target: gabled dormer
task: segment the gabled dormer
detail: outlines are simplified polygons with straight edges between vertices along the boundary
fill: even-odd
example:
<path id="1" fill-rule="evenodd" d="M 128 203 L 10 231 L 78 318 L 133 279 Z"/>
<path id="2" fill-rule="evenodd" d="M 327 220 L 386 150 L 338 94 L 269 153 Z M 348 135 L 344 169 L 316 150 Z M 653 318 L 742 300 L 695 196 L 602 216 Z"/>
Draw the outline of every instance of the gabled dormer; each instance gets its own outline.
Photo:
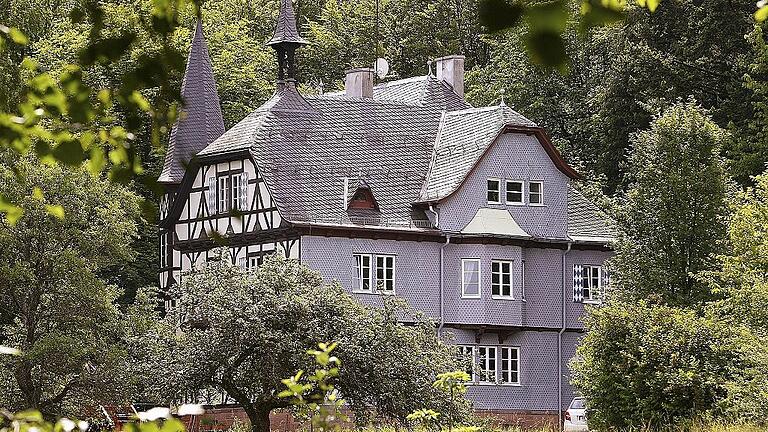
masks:
<path id="1" fill-rule="evenodd" d="M 357 182 L 353 189 L 354 191 L 347 203 L 347 210 L 355 209 L 358 210 L 366 210 L 379 211 L 378 204 L 369 185 L 362 179 Z"/>

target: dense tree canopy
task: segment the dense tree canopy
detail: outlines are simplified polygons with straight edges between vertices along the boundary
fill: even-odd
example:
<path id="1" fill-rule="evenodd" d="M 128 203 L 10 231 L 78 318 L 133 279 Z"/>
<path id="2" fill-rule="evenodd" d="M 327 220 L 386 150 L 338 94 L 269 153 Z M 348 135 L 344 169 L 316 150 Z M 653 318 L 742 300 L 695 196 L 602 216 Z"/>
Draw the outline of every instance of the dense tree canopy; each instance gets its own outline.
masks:
<path id="1" fill-rule="evenodd" d="M 70 170 L 44 165 L 30 158 L 0 164 L 0 187 L 3 193 L 24 203 L 27 210 L 15 225 L 0 222 L 0 344 L 13 346 L 23 350 L 20 357 L 0 357 L 0 404 L 10 408 L 35 408 L 48 415 L 65 412 L 78 412 L 98 401 L 121 401 L 130 396 L 124 381 L 128 361 L 122 341 L 127 335 L 123 314 L 114 304 L 119 292 L 115 286 L 106 284 L 101 275 L 110 272 L 120 272 L 132 258 L 131 240 L 136 235 L 137 197 L 126 189 L 92 176 L 85 170 Z M 46 208 L 51 203 L 61 203 L 62 207 L 50 215 Z"/>

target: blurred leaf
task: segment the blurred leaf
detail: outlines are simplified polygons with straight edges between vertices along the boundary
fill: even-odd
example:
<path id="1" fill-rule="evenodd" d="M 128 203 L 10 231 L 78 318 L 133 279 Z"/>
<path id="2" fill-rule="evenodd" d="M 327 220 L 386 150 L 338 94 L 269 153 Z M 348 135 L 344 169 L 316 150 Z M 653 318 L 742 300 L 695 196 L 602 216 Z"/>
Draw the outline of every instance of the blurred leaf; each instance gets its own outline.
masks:
<path id="1" fill-rule="evenodd" d="M 621 2 L 617 1 L 584 0 L 581 4 L 581 30 L 585 31 L 593 27 L 605 25 L 624 20 L 626 18 L 625 7 Z"/>
<path id="2" fill-rule="evenodd" d="M 23 209 L 9 202 L 2 196 L 0 196 L 0 213 L 5 213 L 5 217 L 7 221 L 10 225 L 15 225 L 23 214 Z"/>
<path id="3" fill-rule="evenodd" d="M 63 220 L 65 216 L 65 212 L 63 206 L 59 205 L 45 205 L 46 211 L 51 215 L 61 220 Z"/>
<path id="4" fill-rule="evenodd" d="M 127 33 L 117 37 L 103 39 L 93 42 L 85 49 L 80 54 L 80 60 L 83 65 L 91 65 L 97 62 L 104 64 L 117 61 L 128 49 L 131 43 L 135 40 L 136 36 L 134 33 Z"/>
<path id="5" fill-rule="evenodd" d="M 755 13 L 754 15 L 755 19 L 759 22 L 762 22 L 768 19 L 768 5 L 764 5 L 758 9 Z"/>
<path id="6" fill-rule="evenodd" d="M 44 199 L 44 195 L 42 189 L 38 187 L 35 187 L 33 190 L 32 197 L 36 199 L 41 201 Z"/>
<path id="7" fill-rule="evenodd" d="M 61 140 L 59 143 L 53 150 L 52 154 L 55 159 L 67 165 L 78 165 L 84 160 L 85 155 L 80 141 L 74 138 Z"/>
<path id="8" fill-rule="evenodd" d="M 504 0 L 481 0 L 478 5 L 478 11 L 480 23 L 487 28 L 489 32 L 495 32 L 509 28 L 519 24 L 523 13 L 523 7 L 518 4 L 511 4 Z"/>
<path id="9" fill-rule="evenodd" d="M 637 4 L 641 6 L 641 7 L 645 7 L 651 12 L 655 12 L 661 1 L 662 0 L 637 0 Z"/>
<path id="10" fill-rule="evenodd" d="M 561 34 L 553 31 L 542 31 L 544 32 L 530 33 L 526 39 L 526 47 L 533 62 L 542 66 L 556 68 L 562 73 L 567 73 L 567 60 L 565 44 Z"/>
<path id="11" fill-rule="evenodd" d="M 566 2 L 562 0 L 549 2 L 540 4 L 527 8 L 525 12 L 525 18 L 529 28 L 529 32 L 534 33 L 562 33 L 565 29 L 568 23 L 569 15 Z"/>

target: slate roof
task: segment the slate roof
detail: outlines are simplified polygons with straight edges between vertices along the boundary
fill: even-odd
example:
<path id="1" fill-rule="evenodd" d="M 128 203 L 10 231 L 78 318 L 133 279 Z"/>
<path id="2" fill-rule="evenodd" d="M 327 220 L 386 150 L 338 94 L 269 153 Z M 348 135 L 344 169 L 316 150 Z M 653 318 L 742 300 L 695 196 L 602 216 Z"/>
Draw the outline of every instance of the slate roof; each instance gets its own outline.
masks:
<path id="1" fill-rule="evenodd" d="M 443 85 L 433 77 L 427 76 L 375 87 L 374 98 L 354 98 L 333 94 L 303 97 L 290 83 L 280 87 L 273 97 L 198 154 L 201 159 L 248 151 L 264 179 L 283 218 L 290 222 L 341 225 L 368 225 L 386 228 L 417 230 L 432 229 L 424 212 L 414 205 L 430 193 L 439 196 L 457 185 L 505 125 L 536 127 L 534 123 L 505 105 L 481 108 L 472 108 L 438 89 Z M 379 211 L 345 208 L 357 185 L 366 184 L 377 201 Z M 593 209 L 580 204 L 573 214 L 575 232 L 583 232 L 588 225 L 597 233 Z M 348 189 L 344 189 L 344 176 L 349 178 Z"/>
<path id="2" fill-rule="evenodd" d="M 614 221 L 604 212 L 570 185 L 568 187 L 568 236 L 574 239 L 586 240 L 591 239 L 596 241 L 600 239 L 615 238 L 617 233 L 617 228 Z"/>
<path id="3" fill-rule="evenodd" d="M 184 103 L 179 120 L 172 128 L 162 170 L 157 182 L 168 184 L 177 184 L 181 182 L 188 164 L 192 157 L 225 132 L 224 123 L 208 50 L 203 33 L 202 22 L 198 21 L 191 45 L 186 68 L 182 84 L 181 93 Z"/>
<path id="4" fill-rule="evenodd" d="M 435 143 L 432 161 L 424 186 L 420 194 L 419 201 L 434 201 L 443 198 L 455 190 L 500 132 L 505 125 L 514 125 L 532 127 L 537 127 L 534 123 L 508 107 L 503 105 L 446 112 L 444 113 Z"/>
<path id="5" fill-rule="evenodd" d="M 308 44 L 308 41 L 301 37 L 297 29 L 295 15 L 291 1 L 292 0 L 281 0 L 281 4 L 277 21 L 275 32 L 271 40 L 267 42 L 267 45 L 276 45 L 282 43 Z"/>

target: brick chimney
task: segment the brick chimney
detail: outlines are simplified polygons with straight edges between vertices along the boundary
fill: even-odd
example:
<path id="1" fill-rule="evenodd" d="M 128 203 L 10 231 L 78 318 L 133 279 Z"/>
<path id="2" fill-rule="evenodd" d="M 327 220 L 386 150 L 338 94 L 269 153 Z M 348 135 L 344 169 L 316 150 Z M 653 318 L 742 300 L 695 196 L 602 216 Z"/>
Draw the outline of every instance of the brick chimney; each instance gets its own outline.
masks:
<path id="1" fill-rule="evenodd" d="M 373 92 L 374 70 L 371 68 L 356 68 L 346 72 L 345 85 L 345 92 L 347 96 L 352 97 L 373 98 Z"/>
<path id="2" fill-rule="evenodd" d="M 461 55 L 451 55 L 436 59 L 437 74 L 437 78 L 447 83 L 454 91 L 458 95 L 463 98 L 464 96 L 464 63 L 465 57 Z"/>

